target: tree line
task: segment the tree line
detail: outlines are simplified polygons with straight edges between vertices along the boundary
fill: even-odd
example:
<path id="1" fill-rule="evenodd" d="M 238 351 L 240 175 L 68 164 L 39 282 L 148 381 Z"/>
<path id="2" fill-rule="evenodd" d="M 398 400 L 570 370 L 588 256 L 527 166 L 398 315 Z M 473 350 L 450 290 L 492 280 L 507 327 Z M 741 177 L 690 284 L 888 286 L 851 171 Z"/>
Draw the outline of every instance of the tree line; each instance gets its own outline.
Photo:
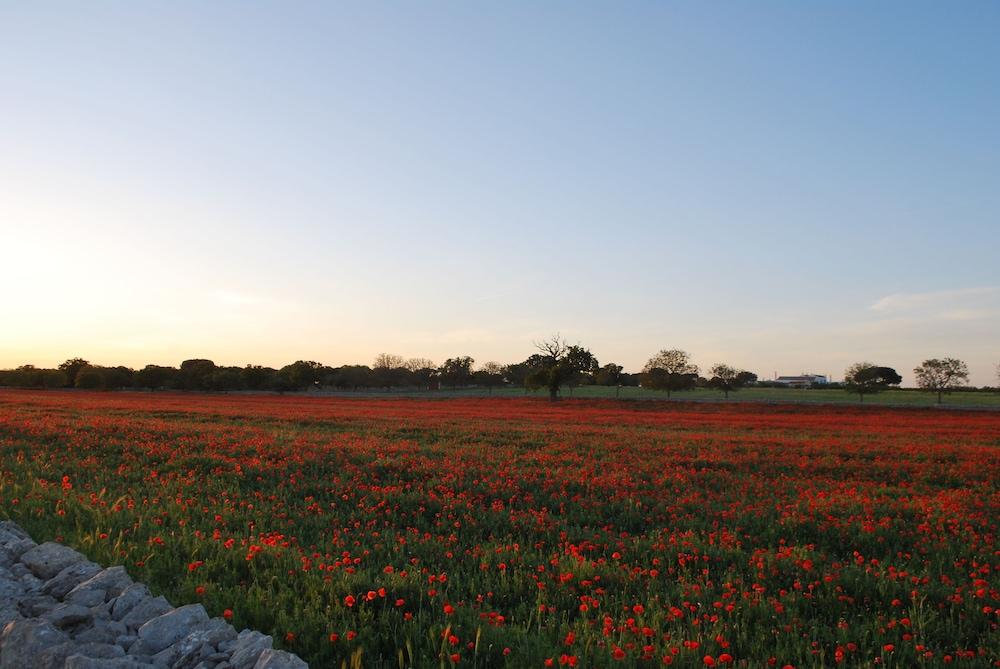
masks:
<path id="1" fill-rule="evenodd" d="M 336 389 L 341 391 L 486 387 L 489 391 L 502 386 L 546 390 L 553 401 L 583 385 L 620 387 L 637 386 L 664 392 L 669 400 L 674 393 L 700 388 L 714 388 L 726 396 L 745 387 L 773 385 L 753 373 L 722 362 L 711 366 L 703 376 L 687 352 L 679 349 L 663 349 L 651 357 L 639 373 L 627 373 L 619 363 L 602 364 L 587 348 L 556 335 L 535 345 L 537 351 L 521 363 L 503 364 L 491 361 L 476 367 L 474 359 L 468 356 L 451 357 L 438 366 L 426 358 L 410 358 L 384 353 L 377 355 L 372 365 L 347 365 L 332 367 L 313 361 L 301 360 L 277 369 L 259 365 L 221 366 L 208 359 L 188 359 L 176 367 L 148 365 L 138 370 L 123 366 L 97 366 L 81 358 L 70 358 L 53 370 L 27 365 L 0 371 L 0 386 L 40 388 L 123 389 L 210 391 L 265 391 L 288 392 L 315 389 Z M 968 382 L 968 368 L 963 361 L 951 358 L 925 360 L 914 372 L 919 388 L 935 392 L 940 403 L 944 393 L 964 387 Z M 857 394 L 861 402 L 865 396 L 898 386 L 903 379 L 893 368 L 860 361 L 845 371 L 843 384 L 828 384 Z"/>

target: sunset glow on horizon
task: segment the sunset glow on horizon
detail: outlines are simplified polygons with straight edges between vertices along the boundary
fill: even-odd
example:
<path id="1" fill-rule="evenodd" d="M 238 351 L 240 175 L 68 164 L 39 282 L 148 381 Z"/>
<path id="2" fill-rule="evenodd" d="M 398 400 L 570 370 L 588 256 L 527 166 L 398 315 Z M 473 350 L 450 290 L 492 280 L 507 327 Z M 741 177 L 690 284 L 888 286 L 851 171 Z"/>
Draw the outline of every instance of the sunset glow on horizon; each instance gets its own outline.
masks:
<path id="1" fill-rule="evenodd" d="M 77 355 L 101 365 L 174 365 L 195 356 L 228 365 L 284 365 L 303 358 L 333 365 L 371 362 L 376 354 L 518 362 L 534 352 L 533 342 L 557 332 L 588 347 L 598 359 L 636 371 L 660 348 L 685 348 L 702 367 L 725 361 L 761 375 L 813 372 L 838 377 L 860 359 L 895 367 L 905 378 L 925 358 L 953 356 L 968 361 L 972 385 L 995 385 L 1000 351 L 1000 187 L 999 6 L 993 2 L 804 6 L 797 3 L 739 4 L 722 13 L 703 5 L 636 5 L 629 11 L 592 4 L 425 5 L 180 3 L 152 6 L 112 3 L 6 4 L 0 12 L 0 226 L 3 315 L 0 368 L 55 365 Z"/>

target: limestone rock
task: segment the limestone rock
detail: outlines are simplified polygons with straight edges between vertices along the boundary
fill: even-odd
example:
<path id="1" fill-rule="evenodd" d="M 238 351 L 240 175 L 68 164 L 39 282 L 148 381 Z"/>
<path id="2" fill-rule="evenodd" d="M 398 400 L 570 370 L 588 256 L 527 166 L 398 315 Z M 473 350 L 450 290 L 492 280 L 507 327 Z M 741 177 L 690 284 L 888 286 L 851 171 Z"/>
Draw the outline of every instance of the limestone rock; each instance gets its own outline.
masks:
<path id="1" fill-rule="evenodd" d="M 71 593 L 66 596 L 65 601 L 71 603 L 90 608 L 104 603 L 107 595 L 105 591 L 100 589 L 86 589 L 80 590 L 74 589 Z"/>
<path id="2" fill-rule="evenodd" d="M 168 667 L 173 669 L 180 656 L 176 646 L 170 645 L 160 651 L 152 655 L 151 662 L 158 667 Z M 145 647 L 144 643 L 141 639 L 135 643 L 140 652 L 131 654 L 138 655 L 148 654 L 148 648 Z"/>
<path id="3" fill-rule="evenodd" d="M 74 588 L 81 583 L 89 579 L 101 571 L 101 567 L 91 561 L 82 561 L 68 566 L 62 570 L 54 577 L 45 582 L 42 588 L 42 592 L 58 599 L 62 599 Z"/>
<path id="4" fill-rule="evenodd" d="M 76 652 L 75 650 L 77 643 L 70 641 L 65 641 L 54 646 L 48 647 L 42 650 L 38 655 L 33 658 L 32 669 L 63 669 L 66 658 Z"/>
<path id="5" fill-rule="evenodd" d="M 222 618 L 209 619 L 201 603 L 173 608 L 164 597 L 153 597 L 145 585 L 133 583 L 123 566 L 102 569 L 70 548 L 53 542 L 36 545 L 15 523 L 0 522 L 0 669 L 307 669 L 306 663 L 291 653 L 272 649 L 272 637 L 248 630 L 238 633 Z"/>
<path id="6" fill-rule="evenodd" d="M 232 655 L 229 661 L 235 669 L 252 669 L 263 651 L 272 647 L 272 638 L 257 631 L 243 630 L 239 634 L 235 645 L 232 650 Z"/>
<path id="7" fill-rule="evenodd" d="M 114 620 L 120 621 L 140 602 L 151 597 L 149 590 L 144 584 L 135 583 L 126 588 L 120 595 L 113 600 L 111 613 Z"/>
<path id="8" fill-rule="evenodd" d="M 0 566 L 10 568 L 13 564 L 17 563 L 23 554 L 36 546 L 35 542 L 29 539 L 16 539 L 10 542 L 0 542 Z"/>
<path id="9" fill-rule="evenodd" d="M 171 610 L 172 608 L 164 597 L 160 596 L 159 597 L 146 599 L 137 604 L 121 621 L 129 628 L 133 629 L 137 629 L 150 620 Z"/>
<path id="10" fill-rule="evenodd" d="M 94 626 L 74 635 L 74 639 L 79 643 L 86 643 L 109 644 L 116 643 L 119 633 L 105 625 L 94 625 Z"/>
<path id="11" fill-rule="evenodd" d="M 0 572 L 0 602 L 13 602 L 24 596 L 24 586 L 19 580 L 15 579 L 12 573 L 4 569 L 6 574 Z"/>
<path id="12" fill-rule="evenodd" d="M 154 654 L 159 652 L 187 636 L 192 626 L 208 621 L 208 616 L 202 604 L 193 604 L 180 607 L 150 620 L 141 626 L 138 631 L 139 641 Z"/>
<path id="13" fill-rule="evenodd" d="M 114 644 L 100 643 L 85 643 L 77 645 L 74 654 L 82 655 L 89 658 L 108 659 L 125 656 L 125 651 L 119 646 Z"/>
<path id="14" fill-rule="evenodd" d="M 6 604 L 0 604 L 0 628 L 6 627 L 7 624 L 17 620 L 23 619 L 22 615 L 15 606 Z"/>
<path id="15" fill-rule="evenodd" d="M 296 656 L 288 652 L 279 650 L 267 649 L 262 652 L 253 669 L 308 669 L 308 664 Z"/>
<path id="16" fill-rule="evenodd" d="M 61 629 L 66 629 L 84 623 L 91 621 L 93 617 L 90 609 L 76 604 L 60 604 L 44 615 L 43 618 L 49 622 L 55 627 Z"/>
<path id="17" fill-rule="evenodd" d="M 44 580 L 51 579 L 68 566 L 85 560 L 84 556 L 67 546 L 53 542 L 46 542 L 27 551 L 20 557 L 20 562 L 26 566 L 38 578 Z"/>
<path id="18" fill-rule="evenodd" d="M 123 566 L 116 566 L 101 571 L 72 589 L 66 596 L 66 601 L 72 602 L 83 593 L 96 591 L 104 593 L 105 599 L 113 598 L 118 596 L 133 583 Z"/>
<path id="19" fill-rule="evenodd" d="M 19 581 L 24 588 L 29 592 L 36 595 L 41 589 L 44 582 L 29 571 L 20 576 Z"/>
<path id="20" fill-rule="evenodd" d="M 7 624 L 0 636 L 0 669 L 22 669 L 39 666 L 42 652 L 68 641 L 68 636 L 46 621 L 34 619 L 32 620 L 18 620 Z"/>
<path id="21" fill-rule="evenodd" d="M 9 543 L 17 539 L 30 539 L 29 534 L 13 521 L 5 520 L 0 522 L 0 543 Z"/>
<path id="22" fill-rule="evenodd" d="M 68 657 L 64 665 L 65 669 L 155 669 L 154 665 L 138 661 L 134 658 L 127 657 L 109 658 L 91 658 L 78 654 Z"/>
<path id="23" fill-rule="evenodd" d="M 21 597 L 18 602 L 18 608 L 21 614 L 27 618 L 40 617 L 55 608 L 58 603 L 56 599 L 50 596 L 44 595 L 37 595 L 33 596 Z"/>
<path id="24" fill-rule="evenodd" d="M 182 656 L 207 643 L 214 648 L 227 641 L 235 640 L 237 636 L 235 629 L 221 618 L 214 618 L 190 628 L 185 637 L 176 644 Z"/>
<path id="25" fill-rule="evenodd" d="M 10 574 L 14 579 L 19 580 L 23 577 L 27 575 L 31 575 L 30 570 L 24 565 L 18 562 L 9 567 L 8 570 Z"/>

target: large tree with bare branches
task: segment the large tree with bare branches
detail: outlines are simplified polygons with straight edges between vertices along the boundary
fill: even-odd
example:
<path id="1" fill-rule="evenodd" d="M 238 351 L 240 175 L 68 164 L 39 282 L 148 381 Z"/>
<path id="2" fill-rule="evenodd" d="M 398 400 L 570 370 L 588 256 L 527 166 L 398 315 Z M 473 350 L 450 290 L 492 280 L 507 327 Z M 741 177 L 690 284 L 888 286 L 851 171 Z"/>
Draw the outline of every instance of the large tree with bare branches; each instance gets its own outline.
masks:
<path id="1" fill-rule="evenodd" d="M 943 393 L 962 386 L 968 382 L 968 367 L 963 361 L 952 358 L 926 360 L 918 367 L 914 369 L 918 386 L 924 389 L 933 391 L 937 393 L 937 403 L 941 403 Z"/>
<path id="2" fill-rule="evenodd" d="M 550 401 L 558 401 L 560 388 L 574 379 L 580 373 L 588 372 L 598 369 L 597 361 L 588 350 L 579 345 L 570 345 L 557 333 L 547 340 L 534 343 L 539 352 L 530 357 L 527 362 L 534 370 L 527 376 L 526 383 L 530 388 L 548 388 Z"/>
<path id="3" fill-rule="evenodd" d="M 643 387 L 666 391 L 669 400 L 673 391 L 693 389 L 698 377 L 699 370 L 698 366 L 692 363 L 689 354 L 685 351 L 677 349 L 660 351 L 647 362 L 642 371 L 642 381 Z"/>

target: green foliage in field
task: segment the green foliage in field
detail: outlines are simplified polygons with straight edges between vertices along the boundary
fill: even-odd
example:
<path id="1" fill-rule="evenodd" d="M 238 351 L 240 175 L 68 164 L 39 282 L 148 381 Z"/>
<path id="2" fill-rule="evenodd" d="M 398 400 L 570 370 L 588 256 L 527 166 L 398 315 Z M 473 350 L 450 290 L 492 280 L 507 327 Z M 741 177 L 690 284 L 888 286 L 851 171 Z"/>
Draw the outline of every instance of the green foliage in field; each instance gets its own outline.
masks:
<path id="1" fill-rule="evenodd" d="M 528 400 L 375 401 L 41 393 L 0 395 L 0 514 L 19 521 L 39 540 L 58 538 L 104 564 L 120 564 L 177 604 L 201 600 L 214 616 L 231 608 L 234 626 L 260 628 L 319 667 L 348 665 L 359 654 L 365 667 L 542 667 L 545 663 L 597 667 L 704 666 L 704 659 L 746 667 L 777 666 L 936 666 L 946 654 L 964 666 L 991 666 L 998 658 L 996 569 L 1000 419 L 995 413 L 826 409 L 739 404 L 557 403 Z"/>

